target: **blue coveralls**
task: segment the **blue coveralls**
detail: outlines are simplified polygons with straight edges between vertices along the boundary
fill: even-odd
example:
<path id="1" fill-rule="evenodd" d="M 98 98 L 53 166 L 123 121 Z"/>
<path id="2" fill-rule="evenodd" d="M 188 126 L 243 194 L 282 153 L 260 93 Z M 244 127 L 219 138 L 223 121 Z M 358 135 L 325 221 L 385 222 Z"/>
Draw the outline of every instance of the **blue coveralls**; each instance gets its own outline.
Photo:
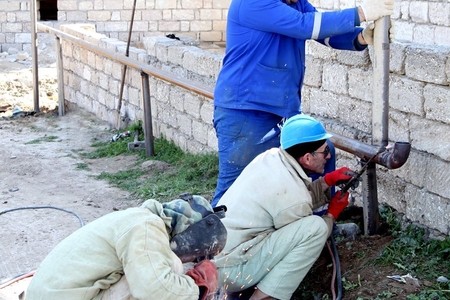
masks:
<path id="1" fill-rule="evenodd" d="M 279 0 L 232 0 L 228 13 L 227 28 L 227 43 L 223 66 L 218 78 L 214 93 L 214 125 L 218 140 L 219 172 L 216 191 L 211 204 L 215 206 L 220 198 L 250 161 L 259 154 L 270 148 L 279 146 L 278 125 L 283 119 L 301 112 L 301 90 L 305 68 L 305 41 L 312 38 L 323 44 L 336 49 L 359 51 L 367 48 L 357 42 L 357 36 L 362 30 L 356 8 L 327 12 L 318 12 L 307 0 L 300 0 L 296 3 L 289 5 Z M 335 152 L 332 146 L 332 157 L 325 168 L 325 173 L 335 169 Z M 267 134 L 274 129 L 276 134 Z"/>

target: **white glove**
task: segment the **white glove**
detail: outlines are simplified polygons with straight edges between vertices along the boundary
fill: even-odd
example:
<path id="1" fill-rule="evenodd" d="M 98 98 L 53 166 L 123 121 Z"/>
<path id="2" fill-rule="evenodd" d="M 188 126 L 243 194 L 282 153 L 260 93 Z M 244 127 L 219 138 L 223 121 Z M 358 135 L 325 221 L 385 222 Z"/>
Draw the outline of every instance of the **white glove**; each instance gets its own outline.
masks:
<path id="1" fill-rule="evenodd" d="M 373 45 L 374 33 L 375 24 L 374 23 L 370 23 L 363 29 L 362 34 L 362 36 L 365 41 L 368 45 Z M 389 39 L 390 43 L 392 43 L 394 39 L 394 35 L 395 31 L 394 32 L 394 27 L 391 23 L 391 25 L 389 29 Z"/>
<path id="2" fill-rule="evenodd" d="M 382 17 L 392 15 L 394 6 L 394 0 L 363 0 L 363 3 L 361 4 L 361 8 L 363 12 L 365 17 L 365 21 L 374 21 Z"/>
<path id="3" fill-rule="evenodd" d="M 368 45 L 373 45 L 373 41 L 375 24 L 374 23 L 370 23 L 363 29 L 362 34 L 363 38 Z"/>

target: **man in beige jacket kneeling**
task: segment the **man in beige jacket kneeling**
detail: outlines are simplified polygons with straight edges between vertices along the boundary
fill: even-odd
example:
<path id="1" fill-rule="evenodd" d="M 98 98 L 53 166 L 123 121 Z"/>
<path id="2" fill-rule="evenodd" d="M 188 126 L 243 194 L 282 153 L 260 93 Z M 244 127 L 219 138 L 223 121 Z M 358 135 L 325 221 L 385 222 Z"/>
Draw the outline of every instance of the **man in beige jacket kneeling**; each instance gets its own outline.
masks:
<path id="1" fill-rule="evenodd" d="M 226 246 L 215 260 L 219 273 L 219 284 L 227 294 L 227 299 L 231 299 L 241 291 L 255 287 L 250 299 L 278 299 L 289 300 L 305 276 L 319 256 L 332 230 L 333 222 L 348 204 L 348 193 L 337 192 L 330 200 L 329 188 L 346 182 L 352 178 L 353 172 L 347 168 L 341 168 L 312 181 L 308 175 L 312 173 L 323 173 L 325 164 L 330 157 L 328 139 L 332 135 L 326 132 L 322 124 L 310 116 L 299 114 L 288 119 L 281 130 L 281 147 L 268 150 L 255 158 L 245 169 L 219 201 L 217 205 L 225 205 L 228 209 L 225 217 L 222 221 L 228 232 Z M 312 211 L 328 203 L 328 211 L 323 217 L 314 215 Z"/>

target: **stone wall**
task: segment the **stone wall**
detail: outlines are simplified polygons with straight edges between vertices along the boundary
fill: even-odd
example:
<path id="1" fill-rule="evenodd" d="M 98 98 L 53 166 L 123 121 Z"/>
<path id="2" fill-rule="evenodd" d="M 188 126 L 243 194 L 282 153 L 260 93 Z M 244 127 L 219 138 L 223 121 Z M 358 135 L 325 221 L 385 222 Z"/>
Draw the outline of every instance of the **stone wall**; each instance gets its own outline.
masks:
<path id="1" fill-rule="evenodd" d="M 222 42 L 226 39 L 224 34 L 229 0 L 137 0 L 136 4 L 131 41 L 135 43 L 141 42 L 143 37 L 148 36 L 174 34 L 178 37 L 187 37 L 194 40 L 205 42 Z M 129 31 L 133 5 L 134 0 L 56 0 L 58 9 L 57 14 L 57 20 L 43 22 L 50 26 L 57 26 L 61 24 L 84 23 L 91 23 L 96 25 L 96 30 L 110 37 L 124 41 L 128 40 Z M 31 37 L 30 8 L 30 0 L 25 1 L 15 0 L 0 0 L 0 52 L 6 52 L 11 47 L 21 51 L 30 52 Z M 38 19 L 40 21 L 39 7 L 41 2 L 37 1 Z"/>
<path id="2" fill-rule="evenodd" d="M 391 142 L 400 141 L 412 143 L 411 153 L 407 163 L 401 168 L 393 171 L 378 167 L 378 187 L 379 201 L 388 204 L 403 213 L 411 220 L 448 235 L 450 231 L 448 220 L 450 213 L 450 178 L 448 170 L 450 166 L 450 68 L 450 47 L 428 47 L 406 43 L 392 43 L 391 48 L 389 135 Z M 370 142 L 371 130 L 371 101 L 372 55 L 371 50 L 360 52 L 335 51 L 311 42 L 308 46 L 307 71 L 303 93 L 303 111 L 313 114 L 322 119 L 331 131 L 366 142 Z M 186 151 L 197 152 L 217 152 L 217 142 L 212 125 L 213 104 L 211 100 L 158 80 L 150 79 L 150 88 L 154 134 L 173 141 Z M 76 103 L 114 125 L 119 116 L 116 112 L 121 74 L 121 66 L 97 55 L 64 43 L 65 97 L 67 101 Z M 132 48 L 130 57 L 206 86 L 212 91 L 216 77 L 221 66 L 222 54 L 192 46 L 183 42 L 162 37 L 147 37 L 143 42 L 145 50 Z M 121 114 L 126 115 L 130 120 L 143 119 L 141 85 L 141 77 L 137 71 L 129 69 Z M 103 48 L 121 53 L 125 43 L 97 34 L 92 25 L 80 31 L 79 26 L 64 26 L 64 30 L 87 40 Z M 357 158 L 340 151 L 338 164 L 359 168 Z"/>
<path id="3" fill-rule="evenodd" d="M 406 164 L 398 170 L 377 169 L 379 202 L 387 203 L 403 213 L 411 220 L 448 235 L 450 231 L 448 219 L 450 212 L 450 60 L 450 2 L 442 0 L 412 1 L 396 1 L 393 19 L 394 39 L 390 49 L 389 112 L 389 140 L 410 142 L 413 148 Z M 368 142 L 371 136 L 372 49 L 357 53 L 331 50 L 311 41 L 307 50 L 307 72 L 303 92 L 303 111 L 320 117 L 331 131 Z M 211 100 L 158 80 L 151 79 L 150 88 L 155 135 L 161 135 L 176 142 L 182 149 L 194 152 L 217 151 L 216 140 L 211 123 L 213 107 Z M 113 124 L 117 124 L 119 116 L 116 111 L 121 77 L 121 65 L 64 42 L 65 97 L 68 102 L 76 103 Z M 191 27 L 192 39 L 172 40 L 162 36 L 142 37 L 142 49 L 131 48 L 130 57 L 171 72 L 183 78 L 188 78 L 209 86 L 212 91 L 222 60 L 222 50 L 208 51 L 191 45 L 202 37 Z M 132 1 L 98 1 L 59 0 L 67 12 L 74 12 L 65 16 L 67 22 L 77 22 L 75 15 L 79 12 L 87 17 L 89 11 L 106 10 L 110 20 L 90 20 L 92 25 L 82 28 L 68 26 L 64 29 L 105 49 L 124 54 L 126 35 L 126 11 L 130 12 Z M 13 44 L 26 45 L 28 1 L 0 1 L 0 21 L 1 25 L 0 38 L 1 51 Z M 132 120 L 143 119 L 141 85 L 141 78 L 138 71 L 128 69 L 127 81 L 121 114 Z M 170 19 L 185 1 L 162 1 L 158 5 L 173 5 L 162 9 L 153 1 L 138 1 L 141 11 L 140 20 L 157 20 L 152 17 L 143 17 L 143 13 L 160 14 L 162 22 Z M 354 6 L 356 1 L 328 0 L 310 1 L 321 9 L 334 9 Z M 338 164 L 356 166 L 357 159 L 340 151 Z M 202 4 L 205 8 L 216 7 L 218 2 L 201 1 L 193 10 L 195 16 Z M 112 21 L 122 23 L 121 27 L 110 27 L 111 38 L 95 32 L 109 33 L 104 29 Z M 182 29 L 185 21 L 175 18 Z M 64 18 L 62 9 L 58 18 Z M 226 8 L 222 7 L 222 13 L 226 15 Z"/>

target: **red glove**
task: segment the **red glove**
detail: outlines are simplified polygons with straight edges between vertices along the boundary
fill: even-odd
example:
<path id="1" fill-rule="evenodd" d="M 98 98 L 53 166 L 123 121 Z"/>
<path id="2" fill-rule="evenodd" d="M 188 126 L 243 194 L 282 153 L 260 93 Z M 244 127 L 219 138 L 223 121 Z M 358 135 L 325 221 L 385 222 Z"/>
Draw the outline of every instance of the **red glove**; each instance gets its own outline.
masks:
<path id="1" fill-rule="evenodd" d="M 199 299 L 203 300 L 207 299 L 209 295 L 213 295 L 218 287 L 218 274 L 217 269 L 214 263 L 209 260 L 204 260 L 194 266 L 194 268 L 188 270 L 185 274 L 193 278 L 200 291 Z"/>
<path id="2" fill-rule="evenodd" d="M 346 167 L 343 167 L 331 172 L 324 175 L 324 179 L 325 183 L 329 186 L 333 186 L 343 184 L 349 181 L 352 177 L 356 175 L 356 173 L 352 171 L 352 170 Z"/>
<path id="3" fill-rule="evenodd" d="M 347 192 L 343 195 L 341 191 L 338 191 L 333 197 L 330 202 L 328 206 L 328 213 L 332 215 L 334 218 L 336 220 L 342 211 L 346 208 L 349 203 L 349 193 Z"/>

